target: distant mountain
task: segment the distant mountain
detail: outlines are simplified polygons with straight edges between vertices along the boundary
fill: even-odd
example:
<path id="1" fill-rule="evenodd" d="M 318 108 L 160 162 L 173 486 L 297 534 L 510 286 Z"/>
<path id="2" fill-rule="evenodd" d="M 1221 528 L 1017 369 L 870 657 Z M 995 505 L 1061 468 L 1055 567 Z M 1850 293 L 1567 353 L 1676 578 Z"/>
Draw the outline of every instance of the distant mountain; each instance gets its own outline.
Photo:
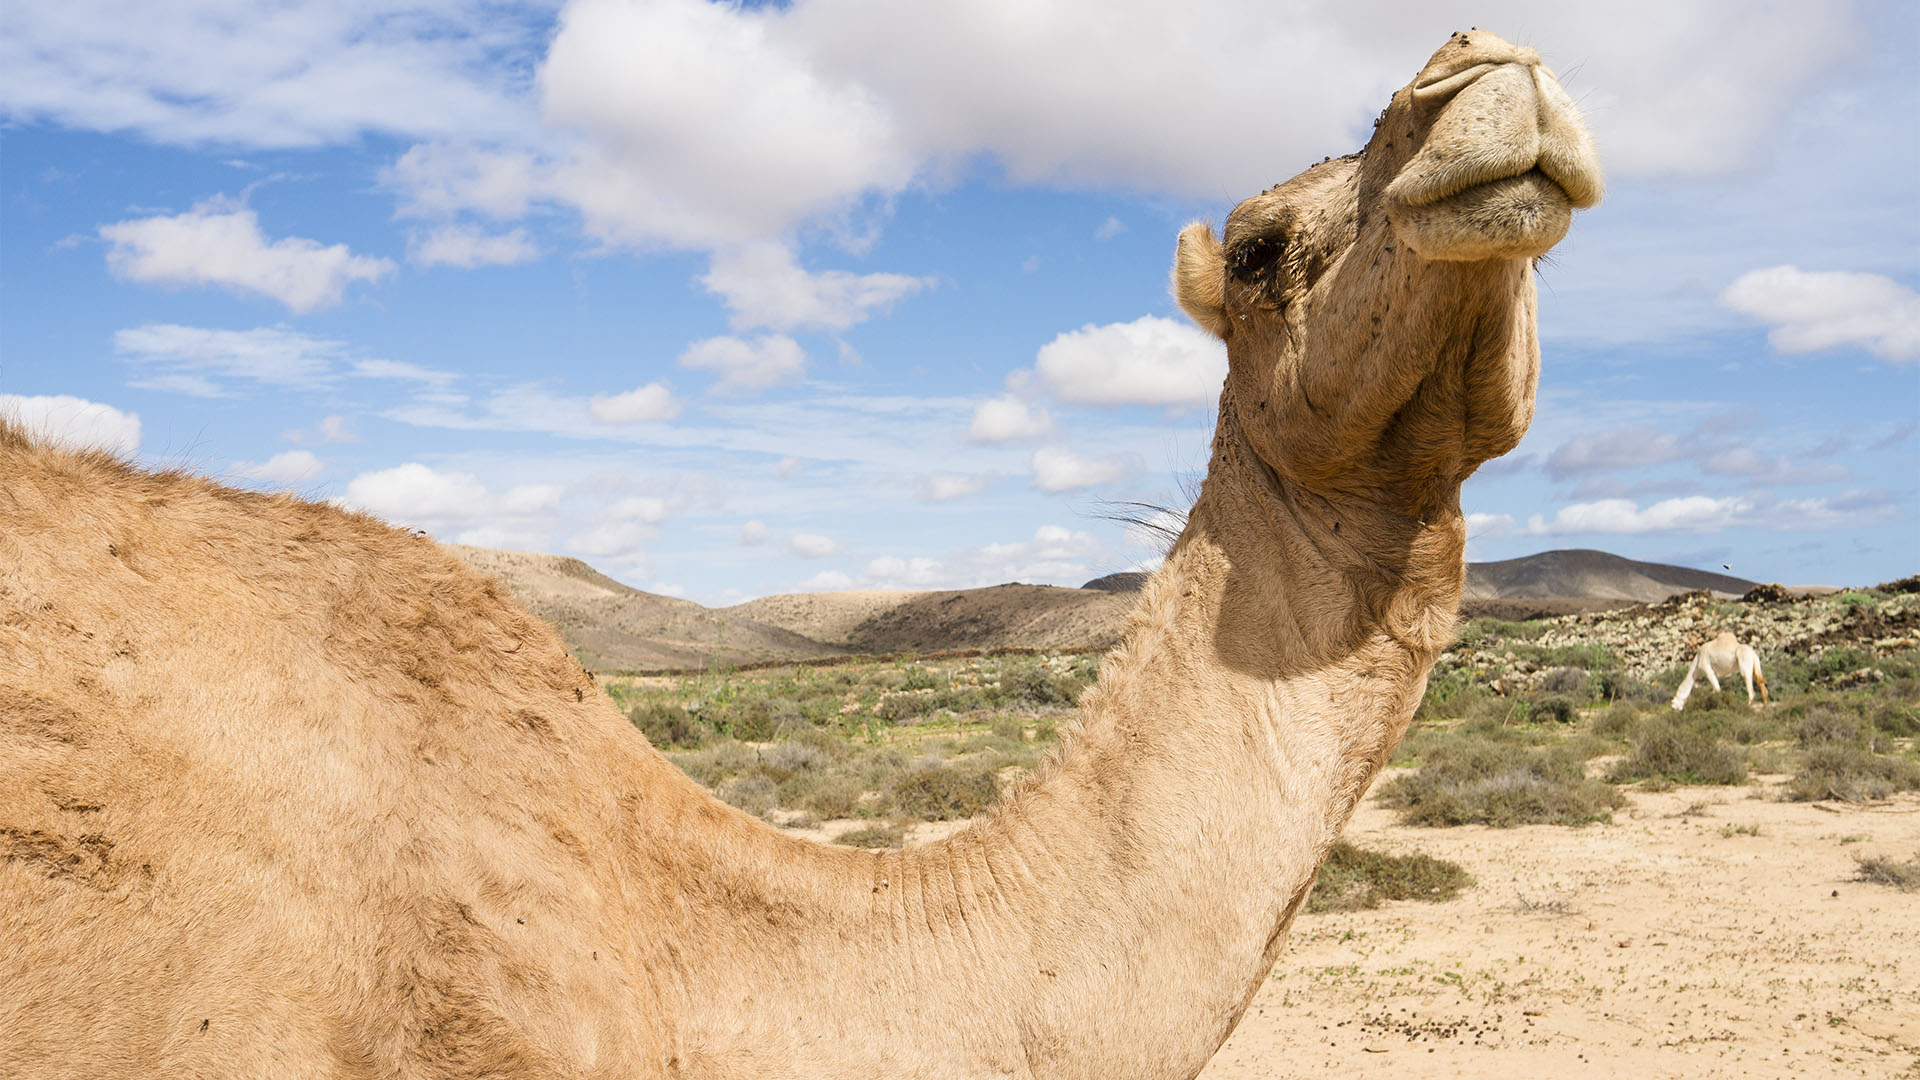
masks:
<path id="1" fill-rule="evenodd" d="M 1515 559 L 1469 564 L 1466 600 L 1561 598 L 1655 603 L 1680 593 L 1702 588 L 1734 596 L 1744 595 L 1756 583 L 1729 575 L 1663 564 L 1635 561 L 1597 550 L 1574 549 L 1550 551 Z"/>
<path id="2" fill-rule="evenodd" d="M 1097 578 L 1078 589 L 1016 584 L 973 589 L 932 591 L 874 590 L 775 595 L 721 610 L 628 587 L 571 558 L 446 544 L 448 549 L 478 569 L 499 578 L 524 607 L 553 623 L 584 664 L 594 670 L 661 670 L 871 654 L 1005 647 L 1103 649 L 1117 642 L 1147 574 L 1129 571 Z M 1599 551 L 1569 549 L 1498 562 L 1469 564 L 1464 613 L 1520 620 L 1656 601 L 1697 588 L 1741 596 L 1754 584 L 1728 575 L 1630 560 Z"/>

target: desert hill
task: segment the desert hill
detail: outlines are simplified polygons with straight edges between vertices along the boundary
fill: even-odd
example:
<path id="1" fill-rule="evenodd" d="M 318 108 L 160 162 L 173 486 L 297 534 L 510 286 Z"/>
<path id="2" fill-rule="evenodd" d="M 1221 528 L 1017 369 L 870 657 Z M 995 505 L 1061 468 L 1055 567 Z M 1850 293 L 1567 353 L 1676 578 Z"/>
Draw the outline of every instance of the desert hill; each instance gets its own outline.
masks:
<path id="1" fill-rule="evenodd" d="M 1733 596 L 1745 595 L 1756 583 L 1729 575 L 1662 564 L 1635 561 L 1597 550 L 1574 549 L 1550 551 L 1515 559 L 1469 564 L 1466 598 L 1470 600 L 1554 598 L 1631 601 L 1641 603 L 1657 603 L 1679 593 L 1702 589 Z"/>
<path id="2" fill-rule="evenodd" d="M 925 652 L 1008 646 L 1036 648 L 1103 649 L 1117 643 L 1126 617 L 1137 599 L 1133 593 L 1021 584 L 1006 584 L 984 588 L 919 592 L 792 594 L 765 598 L 724 610 L 791 630 L 855 653 Z"/>
<path id="3" fill-rule="evenodd" d="M 553 623 L 586 667 L 602 671 L 646 671 L 873 654 L 1015 647 L 1096 650 L 1115 645 L 1146 575 L 1135 572 L 1107 575 L 1079 589 L 1021 584 L 942 591 L 873 590 L 773 595 L 719 610 L 625 586 L 576 559 L 446 544 L 449 550 L 484 572 L 497 576 L 529 610 Z M 1635 561 L 1597 551 L 1571 550 L 1469 565 L 1465 615 L 1534 618 L 1657 602 L 1698 588 L 1738 596 L 1753 584 L 1728 575 Z"/>
<path id="4" fill-rule="evenodd" d="M 534 614 L 553 623 L 583 665 L 594 670 L 653 670 L 833 656 L 846 651 L 787 630 L 684 600 L 634 589 L 603 575 L 576 558 L 447 544 L 445 548 L 483 572 L 499 578 L 516 598 Z"/>

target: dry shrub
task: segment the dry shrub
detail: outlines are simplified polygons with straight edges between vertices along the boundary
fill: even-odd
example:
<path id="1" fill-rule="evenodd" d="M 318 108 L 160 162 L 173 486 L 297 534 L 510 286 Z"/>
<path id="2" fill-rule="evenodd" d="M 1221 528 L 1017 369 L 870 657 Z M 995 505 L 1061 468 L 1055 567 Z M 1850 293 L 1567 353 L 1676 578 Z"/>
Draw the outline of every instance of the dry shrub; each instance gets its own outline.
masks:
<path id="1" fill-rule="evenodd" d="M 898 825 L 875 825 L 847 832 L 835 838 L 834 843 L 865 848 L 900 848 L 904 842 L 904 830 Z"/>
<path id="2" fill-rule="evenodd" d="M 895 812 L 901 815 L 926 820 L 949 820 L 969 818 L 985 812 L 997 802 L 999 794 L 997 781 L 991 769 L 965 766 L 929 765 L 914 770 L 894 782 L 889 793 L 889 801 Z"/>
<path id="3" fill-rule="evenodd" d="M 1920 857 L 1903 861 L 1899 861 L 1883 856 L 1856 857 L 1857 870 L 1855 880 L 1891 886 L 1901 891 L 1909 892 L 1920 891 Z"/>
<path id="4" fill-rule="evenodd" d="M 1632 749 L 1627 757 L 1615 765 L 1609 778 L 1614 781 L 1656 780 L 1692 784 L 1736 784 L 1745 782 L 1748 774 L 1746 760 L 1737 750 L 1723 742 L 1704 726 L 1682 717 L 1647 719 L 1632 740 Z"/>
<path id="5" fill-rule="evenodd" d="M 733 777 L 721 783 L 714 793 L 727 803 L 756 816 L 764 816 L 775 806 L 777 798 L 777 788 L 775 782 L 765 774 L 755 773 Z"/>
<path id="6" fill-rule="evenodd" d="M 1803 756 L 1800 770 L 1787 785 L 1785 793 L 1789 800 L 1806 801 L 1833 799 L 1849 802 L 1861 802 L 1887 798 L 1896 792 L 1920 789 L 1920 763 L 1911 758 L 1878 755 L 1858 743 L 1827 742 L 1808 746 Z"/>
<path id="7" fill-rule="evenodd" d="M 1375 908 L 1388 901 L 1409 899 L 1436 902 L 1450 900 L 1474 880 L 1460 865 L 1423 854 L 1400 856 L 1363 849 L 1343 840 L 1332 846 L 1318 873 L 1307 904 L 1308 912 L 1347 911 Z"/>
<path id="8" fill-rule="evenodd" d="M 1501 827 L 1539 823 L 1575 825 L 1611 819 L 1611 811 L 1625 803 L 1624 797 L 1606 783 L 1586 778 L 1581 756 L 1562 748 L 1535 748 L 1460 734 L 1451 742 L 1432 745 L 1417 773 L 1393 778 L 1380 792 L 1381 805 L 1399 809 L 1403 823 L 1434 826 L 1485 824 Z"/>

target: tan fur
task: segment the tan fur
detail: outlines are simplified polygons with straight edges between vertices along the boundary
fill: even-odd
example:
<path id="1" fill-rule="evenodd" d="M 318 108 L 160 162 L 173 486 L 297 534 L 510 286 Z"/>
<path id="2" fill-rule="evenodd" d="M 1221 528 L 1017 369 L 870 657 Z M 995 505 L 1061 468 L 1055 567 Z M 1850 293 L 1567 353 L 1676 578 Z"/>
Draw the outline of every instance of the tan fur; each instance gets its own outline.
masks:
<path id="1" fill-rule="evenodd" d="M 1700 645 L 1692 663 L 1672 702 L 1673 709 L 1682 711 L 1694 687 L 1697 676 L 1706 678 L 1715 692 L 1720 691 L 1719 677 L 1739 672 L 1745 681 L 1749 704 L 1753 701 L 1757 685 L 1761 703 L 1767 703 L 1767 690 L 1757 653 L 1753 647 L 1739 642 L 1731 632 L 1722 633 Z"/>
<path id="2" fill-rule="evenodd" d="M 1234 210 L 1221 247 L 1189 231 L 1180 258 L 1182 303 L 1226 339 L 1230 361 L 1209 473 L 1186 526 L 1056 758 L 994 814 L 943 842 L 895 853 L 827 848 L 785 836 L 708 796 L 652 750 L 542 626 L 433 543 L 333 508 L 52 449 L 0 424 L 0 1062 L 37 1077 L 1192 1078 L 1232 1029 L 1274 962 L 1321 858 L 1402 733 L 1452 627 L 1464 576 L 1460 482 L 1525 432 L 1538 368 L 1529 244 L 1473 261 L 1416 253 L 1394 229 L 1383 194 L 1450 109 L 1447 93 L 1396 93 L 1366 154 L 1324 164 Z M 1478 32 L 1442 48 L 1422 79 L 1471 57 L 1534 71 L 1529 54 Z"/>

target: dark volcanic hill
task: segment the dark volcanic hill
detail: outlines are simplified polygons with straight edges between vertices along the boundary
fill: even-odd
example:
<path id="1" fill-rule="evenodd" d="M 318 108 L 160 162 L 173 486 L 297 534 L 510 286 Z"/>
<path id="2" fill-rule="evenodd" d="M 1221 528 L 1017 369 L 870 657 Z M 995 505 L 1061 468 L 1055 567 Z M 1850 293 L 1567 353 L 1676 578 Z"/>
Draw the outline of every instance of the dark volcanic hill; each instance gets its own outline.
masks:
<path id="1" fill-rule="evenodd" d="M 1635 561 L 1597 550 L 1574 549 L 1550 551 L 1515 559 L 1469 564 L 1466 601 L 1524 598 L 1550 598 L 1627 601 L 1654 603 L 1681 592 L 1702 589 L 1739 596 L 1751 589 L 1755 583 L 1734 576 L 1663 564 Z"/>

